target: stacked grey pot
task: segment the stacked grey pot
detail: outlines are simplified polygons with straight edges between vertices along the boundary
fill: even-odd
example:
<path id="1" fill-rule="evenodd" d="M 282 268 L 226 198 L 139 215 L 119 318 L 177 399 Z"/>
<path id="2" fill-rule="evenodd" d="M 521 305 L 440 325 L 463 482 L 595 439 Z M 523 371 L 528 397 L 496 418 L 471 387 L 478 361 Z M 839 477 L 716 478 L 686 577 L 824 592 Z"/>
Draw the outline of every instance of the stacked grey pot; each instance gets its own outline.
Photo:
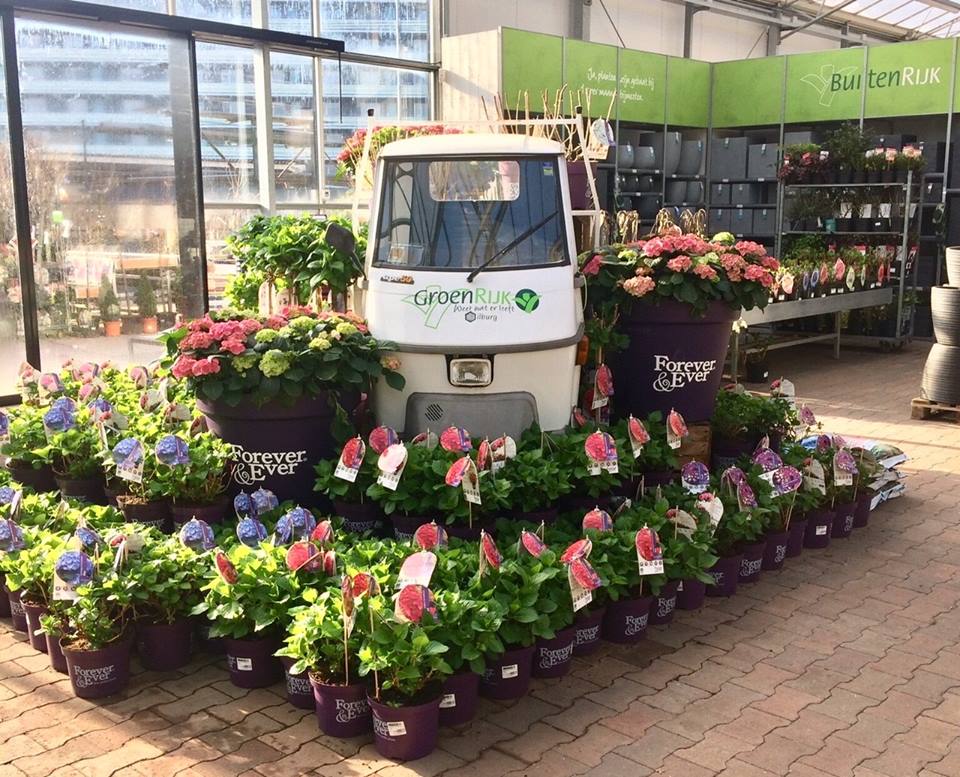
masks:
<path id="1" fill-rule="evenodd" d="M 936 341 L 931 350 L 924 368 L 922 382 L 922 394 L 924 398 L 936 402 L 953 405 L 960 404 L 960 246 L 946 248 L 947 285 L 931 288 L 932 319 Z"/>

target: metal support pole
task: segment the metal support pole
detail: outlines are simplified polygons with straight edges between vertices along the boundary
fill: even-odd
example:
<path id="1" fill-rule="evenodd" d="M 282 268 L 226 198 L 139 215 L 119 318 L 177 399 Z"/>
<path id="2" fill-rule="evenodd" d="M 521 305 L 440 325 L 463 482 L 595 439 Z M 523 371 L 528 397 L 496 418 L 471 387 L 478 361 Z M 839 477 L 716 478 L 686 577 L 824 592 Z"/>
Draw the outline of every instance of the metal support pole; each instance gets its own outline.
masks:
<path id="1" fill-rule="evenodd" d="M 781 27 L 775 24 L 770 24 L 767 29 L 766 42 L 766 52 L 767 56 L 774 56 L 777 54 L 780 41 Z"/>
<path id="2" fill-rule="evenodd" d="M 586 40 L 585 16 L 588 12 L 587 7 L 588 3 L 584 0 L 568 0 L 568 9 L 569 19 L 568 23 L 569 37 L 578 40 Z"/>
<path id="3" fill-rule="evenodd" d="M 256 127 L 256 162 L 260 203 L 267 213 L 275 213 L 276 203 L 274 162 L 272 89 L 270 51 L 266 45 L 258 45 L 254 50 L 254 92 Z M 267 0 L 255 0 L 252 5 L 254 26 L 267 27 Z"/>
<path id="4" fill-rule="evenodd" d="M 689 4 L 684 4 L 684 11 L 683 36 L 683 58 L 690 58 L 692 55 L 692 30 L 694 17 L 702 8 Z"/>
<path id="5" fill-rule="evenodd" d="M 835 314 L 835 329 L 834 352 L 834 359 L 839 361 L 840 355 L 842 322 L 842 311 L 837 311 Z"/>

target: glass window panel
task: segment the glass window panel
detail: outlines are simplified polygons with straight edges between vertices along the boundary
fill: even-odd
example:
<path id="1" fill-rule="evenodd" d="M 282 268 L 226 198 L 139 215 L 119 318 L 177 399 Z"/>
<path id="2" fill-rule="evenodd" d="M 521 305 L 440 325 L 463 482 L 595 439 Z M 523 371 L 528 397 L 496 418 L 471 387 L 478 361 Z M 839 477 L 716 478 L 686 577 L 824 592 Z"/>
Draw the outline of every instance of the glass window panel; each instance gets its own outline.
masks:
<path id="1" fill-rule="evenodd" d="M 214 201 L 256 201 L 259 192 L 256 159 L 256 121 L 254 71 L 254 54 L 251 49 L 226 45 L 203 43 L 197 45 L 197 75 L 200 111 L 201 148 L 205 200 Z"/>
<path id="2" fill-rule="evenodd" d="M 312 35 L 312 0 L 269 0 L 268 15 L 269 25 L 271 29 L 304 35 Z"/>
<path id="3" fill-rule="evenodd" d="M 228 209 L 207 207 L 205 211 L 205 223 L 209 303 L 211 309 L 223 307 L 229 304 L 224 295 L 224 291 L 231 278 L 238 272 L 236 262 L 226 249 L 226 237 L 255 215 L 261 213 L 260 209 L 252 208 L 234 208 Z"/>
<path id="4" fill-rule="evenodd" d="M 347 51 L 369 54 L 414 59 L 424 61 L 430 59 L 430 0 L 320 0 L 320 28 L 322 36 L 344 41 Z"/>
<path id="5" fill-rule="evenodd" d="M 271 53 L 271 88 L 273 111 L 274 164 L 277 202 L 317 203 L 318 194 L 318 166 L 316 162 L 316 117 L 314 93 L 314 61 L 312 57 Z"/>
<path id="6" fill-rule="evenodd" d="M 0 395 L 16 394 L 17 369 L 26 356 L 23 336 L 20 277 L 16 239 L 16 228 L 11 176 L 3 173 L 0 177 Z M 2 54 L 2 41 L 0 41 L 0 165 L 5 172 L 10 170 L 10 147 L 8 131 L 4 65 Z"/>
<path id="7" fill-rule="evenodd" d="M 189 90 L 182 78 L 187 42 L 92 27 L 17 19 L 18 48 L 25 68 L 33 61 L 51 65 L 56 77 L 21 79 L 22 90 L 31 100 L 24 103 L 23 116 L 40 333 L 42 366 L 53 369 L 69 357 L 110 359 L 121 364 L 154 359 L 163 352 L 151 334 L 136 291 L 145 279 L 152 290 L 160 327 L 172 324 L 178 314 L 195 315 L 202 307 L 195 238 L 189 227 L 198 220 L 189 184 L 178 199 L 177 171 L 187 183 L 193 178 Z M 105 336 L 105 321 L 121 320 L 122 336 Z M 58 109 L 52 112 L 40 98 L 55 98 Z M 174 164 L 175 148 L 182 149 L 177 169 Z M 112 69 L 119 63 L 124 71 L 118 79 Z"/>
<path id="8" fill-rule="evenodd" d="M 177 0 L 176 5 L 177 15 L 243 25 L 252 25 L 252 17 L 251 0 Z"/>
<path id="9" fill-rule="evenodd" d="M 167 13 L 167 4 L 166 0 L 84 0 L 87 2 L 118 7 L 161 13 Z"/>

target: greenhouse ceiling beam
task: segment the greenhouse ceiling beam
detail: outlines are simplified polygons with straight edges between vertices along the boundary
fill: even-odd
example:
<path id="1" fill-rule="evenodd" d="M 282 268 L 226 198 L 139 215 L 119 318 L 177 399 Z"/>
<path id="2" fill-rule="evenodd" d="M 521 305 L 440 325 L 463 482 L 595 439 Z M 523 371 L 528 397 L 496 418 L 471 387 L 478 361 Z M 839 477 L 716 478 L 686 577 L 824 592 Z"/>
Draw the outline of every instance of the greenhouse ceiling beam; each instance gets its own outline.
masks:
<path id="1" fill-rule="evenodd" d="M 858 0 L 845 0 L 828 10 L 809 20 L 782 33 L 781 40 L 800 31 L 807 29 L 811 26 L 825 20 Z"/>

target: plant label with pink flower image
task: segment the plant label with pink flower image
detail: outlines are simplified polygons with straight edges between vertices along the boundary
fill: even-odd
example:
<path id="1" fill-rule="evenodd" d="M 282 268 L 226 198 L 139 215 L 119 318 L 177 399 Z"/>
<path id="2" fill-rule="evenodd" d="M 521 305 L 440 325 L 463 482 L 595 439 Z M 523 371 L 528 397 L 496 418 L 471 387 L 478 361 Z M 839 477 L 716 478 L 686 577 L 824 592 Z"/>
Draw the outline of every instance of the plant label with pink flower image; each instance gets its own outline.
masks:
<path id="1" fill-rule="evenodd" d="M 737 487 L 737 494 L 738 504 L 741 511 L 745 511 L 757 507 L 758 503 L 753 489 L 745 479 Z"/>
<path id="2" fill-rule="evenodd" d="M 361 438 L 358 436 L 348 441 L 345 444 L 335 469 L 334 476 L 345 481 L 353 483 L 355 482 L 364 458 L 365 452 L 365 446 Z"/>
<path id="3" fill-rule="evenodd" d="M 394 612 L 396 620 L 402 623 L 420 623 L 426 615 L 430 615 L 435 621 L 439 617 L 432 593 L 426 586 L 417 584 L 410 584 L 402 587 L 396 598 Z"/>
<path id="4" fill-rule="evenodd" d="M 709 516 L 711 524 L 711 529 L 714 534 L 724 514 L 724 506 L 722 500 L 707 491 L 698 496 L 697 506 Z"/>
<path id="5" fill-rule="evenodd" d="M 379 426 L 372 430 L 368 438 L 371 449 L 378 454 L 382 454 L 390 447 L 398 443 L 399 438 L 395 430 L 386 426 Z"/>
<path id="6" fill-rule="evenodd" d="M 841 487 L 846 486 L 852 486 L 854 481 L 854 476 L 857 472 L 857 465 L 850 451 L 845 448 L 842 448 L 834 454 L 833 465 L 834 485 Z"/>
<path id="7" fill-rule="evenodd" d="M 574 558 L 568 565 L 567 570 L 568 583 L 571 593 L 572 608 L 575 613 L 590 604 L 593 600 L 592 591 L 600 587 L 601 579 L 589 563 L 585 557 Z"/>
<path id="8" fill-rule="evenodd" d="M 667 511 L 667 517 L 670 522 L 674 524 L 676 532 L 688 538 L 692 537 L 693 533 L 697 530 L 698 526 L 697 520 L 687 511 L 677 508 L 672 508 Z"/>
<path id="9" fill-rule="evenodd" d="M 522 530 L 518 543 L 518 553 L 521 547 L 534 558 L 539 558 L 546 549 L 546 546 L 541 538 L 536 534 L 527 530 Z"/>
<path id="10" fill-rule="evenodd" d="M 407 462 L 407 450 L 403 443 L 395 443 L 386 448 L 380 455 L 378 461 L 379 474 L 376 482 L 388 490 L 396 491 L 399 482 Z"/>
<path id="11" fill-rule="evenodd" d="M 448 544 L 448 536 L 446 530 L 434 522 L 432 522 L 418 527 L 414 533 L 413 538 L 413 543 L 423 550 L 432 551 L 439 548 L 445 548 Z"/>
<path id="12" fill-rule="evenodd" d="M 672 409 L 667 416 L 667 441 L 670 448 L 675 450 L 681 448 L 683 439 L 689 434 L 688 428 L 681 414 Z"/>
<path id="13" fill-rule="evenodd" d="M 614 439 L 611 435 L 605 432 L 598 431 L 589 435 L 585 440 L 584 447 L 588 462 L 588 473 L 592 476 L 597 476 L 604 472 L 618 474 L 618 458 L 616 446 Z"/>
<path id="14" fill-rule="evenodd" d="M 397 588 L 402 588 L 408 585 L 414 585 L 429 586 L 433 574 L 437 564 L 437 556 L 429 551 L 421 551 L 412 554 L 405 559 L 400 570 L 397 581 Z"/>
<path id="15" fill-rule="evenodd" d="M 439 443 L 439 438 L 437 434 L 429 430 L 420 433 L 413 438 L 412 445 L 417 446 L 424 447 L 429 450 L 435 449 Z"/>
<path id="16" fill-rule="evenodd" d="M 342 606 L 343 626 L 346 639 L 348 640 L 354 629 L 357 616 L 357 609 L 355 605 L 354 592 L 352 578 L 348 575 L 343 575 L 341 581 Z"/>
<path id="17" fill-rule="evenodd" d="M 804 465 L 803 476 L 803 483 L 806 490 L 819 492 L 822 496 L 826 494 L 826 488 L 825 481 L 826 475 L 825 470 L 820 461 L 814 458 L 810 458 Z"/>
<path id="18" fill-rule="evenodd" d="M 472 443 L 469 433 L 463 428 L 450 426 L 440 434 L 440 444 L 443 449 L 449 452 L 455 452 L 466 453 L 472 449 Z"/>
<path id="19" fill-rule="evenodd" d="M 627 427 L 633 456 L 634 460 L 642 456 L 643 446 L 651 440 L 649 433 L 641 421 L 630 414 Z"/>
<path id="20" fill-rule="evenodd" d="M 606 364 L 602 364 L 597 367 L 594 377 L 594 388 L 592 406 L 594 410 L 605 407 L 609 405 L 610 398 L 614 393 L 613 377 L 610 369 Z"/>
<path id="21" fill-rule="evenodd" d="M 492 537 L 483 530 L 481 530 L 479 546 L 479 569 L 478 574 L 482 577 L 486 572 L 489 567 L 497 571 L 502 564 L 503 558 Z"/>
<path id="22" fill-rule="evenodd" d="M 514 439 L 508 435 L 504 435 L 494 440 L 491 445 L 492 451 L 492 471 L 495 473 L 504 467 L 509 459 L 515 458 L 517 454 L 517 445 Z"/>
<path id="23" fill-rule="evenodd" d="M 596 506 L 594 509 L 586 513 L 582 520 L 582 528 L 584 531 L 589 530 L 594 530 L 600 532 L 608 532 L 613 530 L 613 521 L 609 513 Z"/>
<path id="24" fill-rule="evenodd" d="M 663 574 L 664 568 L 662 546 L 655 530 L 646 525 L 635 534 L 635 543 L 638 565 L 638 573 L 641 577 L 650 575 Z"/>

